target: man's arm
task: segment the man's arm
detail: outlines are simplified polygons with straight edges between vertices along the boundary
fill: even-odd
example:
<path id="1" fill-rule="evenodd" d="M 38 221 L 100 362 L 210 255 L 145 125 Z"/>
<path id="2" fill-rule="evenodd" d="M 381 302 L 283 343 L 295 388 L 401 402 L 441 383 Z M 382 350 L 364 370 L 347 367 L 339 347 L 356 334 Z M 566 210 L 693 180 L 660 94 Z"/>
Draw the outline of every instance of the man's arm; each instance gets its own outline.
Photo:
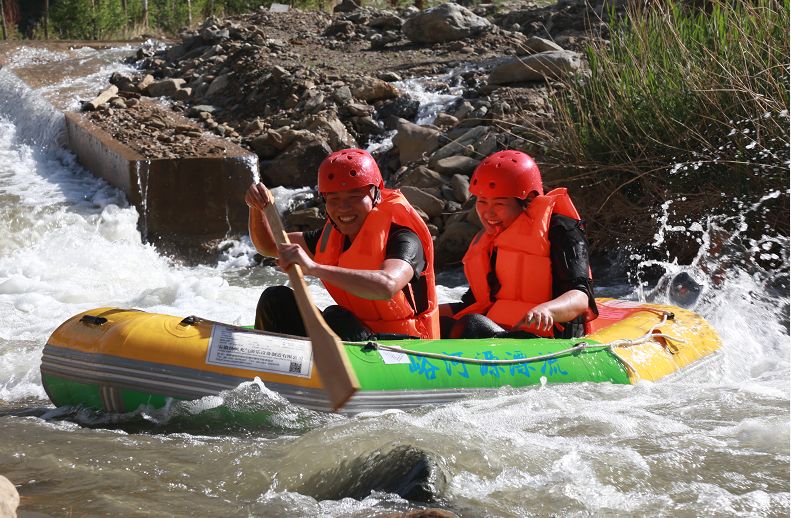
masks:
<path id="1" fill-rule="evenodd" d="M 305 274 L 314 276 L 320 279 L 359 297 L 372 300 L 385 300 L 393 298 L 414 277 L 414 271 L 411 265 L 402 259 L 385 259 L 380 270 L 358 270 L 316 263 L 303 248 L 297 244 L 278 246 L 278 263 L 281 268 L 286 269 L 292 264 L 299 264 Z"/>
<path id="2" fill-rule="evenodd" d="M 265 256 L 276 257 L 278 254 L 273 235 L 266 218 L 264 212 L 265 207 L 269 204 L 270 194 L 264 183 L 254 183 L 248 189 L 245 196 L 245 201 L 249 208 L 248 229 L 251 240 L 258 252 Z M 291 242 L 299 245 L 307 250 L 306 244 L 304 240 L 301 232 L 289 232 L 288 237 Z"/>
<path id="3" fill-rule="evenodd" d="M 358 270 L 318 264 L 312 261 L 312 255 L 302 253 L 297 249 L 281 250 L 281 258 L 301 265 L 306 273 L 317 277 L 357 296 L 371 300 L 387 300 L 392 298 L 410 282 L 418 278 L 426 267 L 425 254 L 419 237 L 411 230 L 394 224 L 390 230 L 385 251 L 385 258 L 379 270 Z M 312 247 L 317 244 L 318 236 L 303 232 L 302 239 L 307 244 L 304 248 L 310 252 Z M 416 301 L 418 308 L 422 307 L 420 302 Z"/>

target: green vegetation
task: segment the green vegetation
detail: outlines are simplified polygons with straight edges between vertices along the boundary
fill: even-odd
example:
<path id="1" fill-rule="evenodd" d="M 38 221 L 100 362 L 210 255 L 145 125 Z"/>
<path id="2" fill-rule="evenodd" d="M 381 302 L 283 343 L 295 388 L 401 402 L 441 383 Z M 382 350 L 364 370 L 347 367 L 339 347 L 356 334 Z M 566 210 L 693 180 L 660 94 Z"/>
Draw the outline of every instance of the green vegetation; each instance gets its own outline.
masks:
<path id="1" fill-rule="evenodd" d="M 715 0 L 707 4 L 707 12 L 672 2 L 656 4 L 631 11 L 626 18 L 612 25 L 609 45 L 603 44 L 587 49 L 591 75 L 574 79 L 566 94 L 557 98 L 558 127 L 551 149 L 556 150 L 558 159 L 595 168 L 609 166 L 626 167 L 638 171 L 672 165 L 685 160 L 694 161 L 705 155 L 722 163 L 741 163 L 744 148 L 754 142 L 750 149 L 780 151 L 788 137 L 789 80 L 787 70 L 789 55 L 789 2 L 765 0 Z M 742 134 L 730 157 L 716 152 L 723 143 L 721 138 L 735 128 Z"/>
<path id="2" fill-rule="evenodd" d="M 568 175 L 571 163 L 574 178 L 587 185 L 599 184 L 587 205 L 600 213 L 592 215 L 615 242 L 619 242 L 616 228 L 628 235 L 645 230 L 616 224 L 626 214 L 649 216 L 646 209 L 673 198 L 687 202 L 686 213 L 699 215 L 738 196 L 759 197 L 774 189 L 783 193 L 777 203 L 780 215 L 776 229 L 788 234 L 789 48 L 789 0 L 712 0 L 698 6 L 673 1 L 638 5 L 610 27 L 610 42 L 598 44 L 586 50 L 591 70 L 571 80 L 555 94 L 556 126 L 542 135 L 548 160 Z M 620 212 L 612 222 L 608 219 L 611 212 Z M 634 226 L 648 226 L 648 220 Z"/>
<path id="3" fill-rule="evenodd" d="M 154 33 L 175 34 L 182 27 L 197 25 L 209 16 L 225 16 L 254 11 L 261 6 L 269 7 L 274 0 L 50 0 L 48 13 L 44 1 L 31 2 L 25 5 L 18 0 L 4 0 L 6 16 L 17 15 L 8 21 L 10 35 L 19 34 L 38 38 L 85 39 L 103 40 L 124 38 Z M 320 0 L 302 0 L 290 1 L 280 0 L 295 7 L 314 7 L 320 4 Z M 25 26 L 16 28 L 15 21 Z"/>
<path id="4" fill-rule="evenodd" d="M 303 9 L 331 9 L 340 0 L 47 0 L 0 0 L 5 16 L 0 18 L 7 23 L 6 31 L 0 37 L 18 37 L 107 40 L 133 37 L 145 34 L 176 34 L 182 27 L 194 27 L 210 16 L 226 16 L 251 12 L 261 7 L 269 8 L 273 2 L 287 4 L 291 7 Z M 386 8 L 396 5 L 430 5 L 426 0 L 362 0 L 365 5 Z"/>

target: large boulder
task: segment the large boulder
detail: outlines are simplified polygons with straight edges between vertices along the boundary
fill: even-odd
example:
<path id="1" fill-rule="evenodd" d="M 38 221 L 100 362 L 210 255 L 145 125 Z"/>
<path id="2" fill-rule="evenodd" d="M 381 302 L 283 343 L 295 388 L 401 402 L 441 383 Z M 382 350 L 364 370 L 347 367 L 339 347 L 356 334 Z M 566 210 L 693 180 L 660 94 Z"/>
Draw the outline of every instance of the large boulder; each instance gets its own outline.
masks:
<path id="1" fill-rule="evenodd" d="M 365 101 L 371 103 L 381 100 L 391 99 L 397 97 L 399 93 L 398 89 L 392 84 L 377 78 L 365 76 L 355 80 L 352 90 L 354 97 Z"/>
<path id="2" fill-rule="evenodd" d="M 438 239 L 435 248 L 436 250 L 435 261 L 438 266 L 448 265 L 460 262 L 467 250 L 472 240 L 480 230 L 480 227 L 466 221 L 454 221 L 445 226 L 444 230 Z"/>
<path id="3" fill-rule="evenodd" d="M 447 3 L 436 7 L 419 12 L 407 20 L 402 27 L 402 32 L 409 40 L 419 43 L 434 43 L 452 41 L 476 36 L 491 26 L 489 21 L 475 14 L 468 9 L 457 4 Z"/>
<path id="4" fill-rule="evenodd" d="M 164 96 L 169 97 L 175 94 L 178 90 L 182 88 L 185 83 L 185 80 L 180 78 L 168 78 L 157 81 L 155 81 L 148 86 L 147 91 L 148 95 L 152 97 L 160 97 Z"/>
<path id="5" fill-rule="evenodd" d="M 450 156 L 450 157 L 439 159 L 434 164 L 435 170 L 439 173 L 448 176 L 459 174 L 463 174 L 469 177 L 481 161 L 472 157 L 462 156 Z"/>
<path id="6" fill-rule="evenodd" d="M 409 186 L 421 188 L 441 188 L 445 182 L 443 178 L 439 173 L 421 165 L 411 170 L 407 170 L 399 180 L 399 186 Z"/>
<path id="7" fill-rule="evenodd" d="M 451 177 L 450 184 L 454 197 L 458 203 L 465 203 L 470 197 L 469 185 L 470 177 L 459 174 L 455 174 Z"/>
<path id="8" fill-rule="evenodd" d="M 438 148 L 441 133 L 436 129 L 424 127 L 401 119 L 397 125 L 397 133 L 393 140 L 393 144 L 398 150 L 401 164 L 406 164 L 420 160 L 426 154 L 430 154 Z"/>
<path id="9" fill-rule="evenodd" d="M 311 208 L 297 210 L 288 214 L 286 217 L 286 225 L 290 230 L 301 231 L 314 229 L 322 227 L 327 220 L 318 207 L 309 207 Z"/>
<path id="10" fill-rule="evenodd" d="M 420 105 L 420 101 L 406 94 L 384 102 L 381 107 L 376 111 L 379 118 L 387 123 L 389 119 L 397 122 L 397 119 L 413 120 L 418 116 Z M 394 129 L 393 126 L 388 129 Z"/>
<path id="11" fill-rule="evenodd" d="M 439 161 L 456 155 L 465 155 L 465 153 L 471 153 L 474 149 L 474 144 L 485 137 L 490 132 L 490 128 L 486 126 L 476 126 L 465 131 L 460 135 L 434 152 L 430 157 L 429 166 L 436 169 Z"/>
<path id="12" fill-rule="evenodd" d="M 535 81 L 543 81 L 549 79 L 555 79 L 567 76 L 580 69 L 580 54 L 572 51 L 562 50 L 558 51 L 549 51 L 524 57 L 511 57 L 495 67 L 491 72 L 487 82 L 492 85 L 497 85 Z"/>
<path id="13" fill-rule="evenodd" d="M 332 113 L 325 113 L 306 120 L 305 130 L 325 138 L 333 149 L 337 149 L 354 147 L 358 147 L 358 144 L 340 119 Z"/>
<path id="14" fill-rule="evenodd" d="M 403 25 L 403 19 L 392 13 L 386 12 L 382 12 L 373 17 L 368 24 L 372 29 L 389 30 L 399 30 Z"/>
<path id="15" fill-rule="evenodd" d="M 529 54 L 533 54 L 551 51 L 559 51 L 563 50 L 561 46 L 554 42 L 537 36 L 532 36 L 522 45 L 522 49 Z"/>
<path id="16" fill-rule="evenodd" d="M 271 161 L 261 162 L 261 178 L 268 186 L 303 187 L 307 185 L 316 185 L 318 168 L 323 159 L 333 151 L 326 141 L 318 137 L 299 138 L 284 152 Z"/>
<path id="17" fill-rule="evenodd" d="M 400 189 L 405 198 L 415 207 L 423 211 L 430 219 L 441 215 L 445 208 L 445 202 L 439 198 L 431 194 L 422 188 L 407 186 L 400 187 Z"/>
<path id="18" fill-rule="evenodd" d="M 230 82 L 230 74 L 224 74 L 215 78 L 210 84 L 204 96 L 208 98 L 211 97 L 216 96 L 221 93 L 229 86 Z"/>

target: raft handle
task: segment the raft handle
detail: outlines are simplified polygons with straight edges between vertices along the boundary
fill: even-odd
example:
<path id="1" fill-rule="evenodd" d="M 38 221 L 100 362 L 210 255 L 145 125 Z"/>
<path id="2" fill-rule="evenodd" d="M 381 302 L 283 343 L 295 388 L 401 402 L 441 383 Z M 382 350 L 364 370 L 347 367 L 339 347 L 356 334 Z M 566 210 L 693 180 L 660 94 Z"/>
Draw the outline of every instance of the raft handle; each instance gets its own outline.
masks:
<path id="1" fill-rule="evenodd" d="M 372 341 L 368 341 L 366 344 L 361 347 L 361 351 L 365 353 L 370 352 L 379 348 L 379 344 L 376 344 L 378 343 Z"/>
<path id="2" fill-rule="evenodd" d="M 199 318 L 195 316 L 191 315 L 186 317 L 179 323 L 179 325 L 184 327 L 188 326 L 192 326 L 196 324 L 198 322 Z"/>
<path id="3" fill-rule="evenodd" d="M 105 317 L 89 315 L 84 315 L 80 320 L 81 323 L 89 324 L 98 326 L 104 324 L 108 321 Z"/>

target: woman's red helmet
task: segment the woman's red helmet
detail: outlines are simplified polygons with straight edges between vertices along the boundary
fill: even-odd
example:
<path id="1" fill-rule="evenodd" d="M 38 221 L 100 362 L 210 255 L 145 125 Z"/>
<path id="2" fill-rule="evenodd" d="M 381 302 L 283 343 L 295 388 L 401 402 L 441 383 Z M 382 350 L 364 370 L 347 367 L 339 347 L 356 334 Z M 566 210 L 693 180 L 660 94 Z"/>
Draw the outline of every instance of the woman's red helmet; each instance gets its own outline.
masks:
<path id="1" fill-rule="evenodd" d="M 322 194 L 347 190 L 372 185 L 382 189 L 384 185 L 383 179 L 377 164 L 369 152 L 360 149 L 352 148 L 334 152 L 324 159 L 319 168 L 318 177 L 318 191 Z"/>
<path id="2" fill-rule="evenodd" d="M 540 195 L 544 194 L 541 176 L 540 172 L 532 157 L 522 152 L 513 150 L 506 150 L 494 153 L 485 158 L 476 168 L 471 178 L 470 191 L 473 195 L 491 197 L 514 197 L 524 200 L 533 190 Z"/>

